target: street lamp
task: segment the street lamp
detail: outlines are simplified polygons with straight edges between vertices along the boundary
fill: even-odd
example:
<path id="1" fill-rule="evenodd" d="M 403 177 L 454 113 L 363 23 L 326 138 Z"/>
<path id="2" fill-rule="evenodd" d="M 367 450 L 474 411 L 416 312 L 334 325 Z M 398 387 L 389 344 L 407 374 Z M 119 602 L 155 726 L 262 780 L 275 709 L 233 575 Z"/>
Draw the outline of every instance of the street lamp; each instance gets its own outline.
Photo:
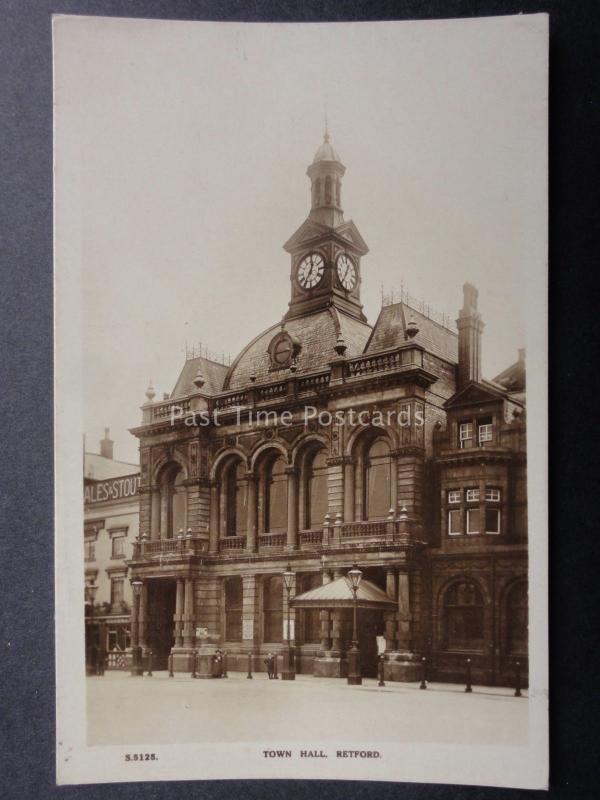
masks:
<path id="1" fill-rule="evenodd" d="M 292 652 L 291 641 L 290 612 L 290 594 L 294 584 L 295 574 L 288 563 L 286 570 L 283 574 L 284 583 L 287 594 L 287 642 L 288 646 L 287 651 L 287 663 L 282 671 L 282 680 L 295 680 L 295 672 L 294 657 Z"/>
<path id="2" fill-rule="evenodd" d="M 95 635 L 93 619 L 94 615 L 94 603 L 98 585 L 90 584 L 85 587 L 90 609 L 89 612 L 89 655 L 87 669 L 88 667 L 88 674 L 95 674 L 97 665 L 94 659 L 95 647 Z"/>
<path id="3" fill-rule="evenodd" d="M 132 620 L 132 663 L 131 676 L 143 676 L 143 670 L 141 652 L 141 648 L 139 644 L 139 620 L 140 600 L 143 583 L 141 580 L 131 580 L 131 584 L 134 597 L 134 614 Z"/>
<path id="4" fill-rule="evenodd" d="M 350 571 L 349 569 L 346 577 L 353 594 L 353 636 L 351 646 L 348 655 L 348 670 L 347 683 L 353 685 L 358 685 L 362 684 L 360 664 L 360 653 L 358 645 L 357 624 L 357 593 L 362 577 L 362 572 L 355 563 Z"/>

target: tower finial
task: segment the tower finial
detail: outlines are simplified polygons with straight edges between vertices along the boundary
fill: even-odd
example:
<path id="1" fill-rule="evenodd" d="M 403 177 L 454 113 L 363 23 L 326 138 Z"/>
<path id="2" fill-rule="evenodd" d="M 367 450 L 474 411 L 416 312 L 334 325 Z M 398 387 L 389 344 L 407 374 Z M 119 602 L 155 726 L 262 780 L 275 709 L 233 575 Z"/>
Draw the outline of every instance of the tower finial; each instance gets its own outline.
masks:
<path id="1" fill-rule="evenodd" d="M 328 124 L 328 116 L 326 112 L 325 115 L 325 123 L 324 142 L 328 144 L 330 137 L 329 138 Z"/>

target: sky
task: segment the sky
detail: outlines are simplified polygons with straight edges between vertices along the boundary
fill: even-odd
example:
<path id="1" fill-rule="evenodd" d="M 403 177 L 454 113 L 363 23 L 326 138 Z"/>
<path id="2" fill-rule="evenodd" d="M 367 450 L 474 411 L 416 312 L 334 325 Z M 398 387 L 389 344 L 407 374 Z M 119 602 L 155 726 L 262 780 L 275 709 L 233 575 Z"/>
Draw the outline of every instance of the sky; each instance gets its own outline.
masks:
<path id="1" fill-rule="evenodd" d="M 489 379 L 516 360 L 518 348 L 528 345 L 528 313 L 547 288 L 530 278 L 544 273 L 546 261 L 547 129 L 546 44 L 540 15 L 472 20 L 284 25 L 150 21 L 60 16 L 54 25 L 56 180 L 60 185 L 63 158 L 78 175 L 68 212 L 56 217 L 56 233 L 68 238 L 81 266 L 83 421 L 87 449 L 96 452 L 105 427 L 110 427 L 117 459 L 137 462 L 137 441 L 128 431 L 140 422 L 147 384 L 151 378 L 159 397 L 173 389 L 189 346 L 201 342 L 213 352 L 235 355 L 257 334 L 283 317 L 289 298 L 289 257 L 281 247 L 308 215 L 311 189 L 306 170 L 322 140 L 326 116 L 332 142 L 347 169 L 341 190 L 345 217 L 354 221 L 371 250 L 362 260 L 362 303 L 372 324 L 381 306 L 381 290 L 405 288 L 436 310 L 456 319 L 465 280 L 478 286 L 480 311 L 484 320 L 483 373 Z"/>

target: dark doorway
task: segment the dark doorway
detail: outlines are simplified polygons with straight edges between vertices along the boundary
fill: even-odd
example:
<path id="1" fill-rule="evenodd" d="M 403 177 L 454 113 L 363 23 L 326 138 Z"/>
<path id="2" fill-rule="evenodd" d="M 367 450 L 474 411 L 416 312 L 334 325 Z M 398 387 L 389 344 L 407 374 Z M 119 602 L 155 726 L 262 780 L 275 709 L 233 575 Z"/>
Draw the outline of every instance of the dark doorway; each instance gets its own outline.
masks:
<path id="1" fill-rule="evenodd" d="M 148 585 L 146 635 L 146 645 L 153 650 L 153 669 L 162 670 L 167 669 L 168 663 L 168 657 L 174 644 L 174 622 L 176 591 L 176 582 L 172 580 L 158 580 L 149 580 Z"/>
<path id="2" fill-rule="evenodd" d="M 378 659 L 377 636 L 383 634 L 383 615 L 380 611 L 368 609 L 358 609 L 358 633 L 361 667 L 361 672 L 364 677 L 377 677 Z"/>

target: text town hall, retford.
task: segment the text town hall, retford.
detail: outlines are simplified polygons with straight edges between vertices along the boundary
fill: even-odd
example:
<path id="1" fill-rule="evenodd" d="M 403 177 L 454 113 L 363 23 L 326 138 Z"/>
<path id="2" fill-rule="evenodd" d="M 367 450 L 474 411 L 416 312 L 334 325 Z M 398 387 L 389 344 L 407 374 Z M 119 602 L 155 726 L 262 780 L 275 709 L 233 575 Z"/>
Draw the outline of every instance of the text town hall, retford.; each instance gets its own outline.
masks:
<path id="1" fill-rule="evenodd" d="M 466 283 L 455 330 L 404 295 L 384 304 L 373 328 L 363 314 L 360 295 L 362 261 L 369 249 L 353 221 L 345 221 L 342 208 L 343 165 L 327 134 L 307 171 L 311 186 L 309 215 L 284 246 L 291 260 L 291 298 L 284 317 L 253 338 L 229 366 L 202 356 L 187 358 L 172 394 L 158 402 L 149 386 L 141 424 L 132 430 L 140 445 L 139 533 L 129 565 L 135 593 L 132 614 L 133 655 L 145 660 L 151 649 L 154 668 L 208 675 L 216 648 L 226 652 L 229 670 L 246 670 L 251 652 L 253 669 L 263 669 L 267 654 L 280 654 L 284 671 L 345 678 L 355 613 L 361 675 L 375 676 L 379 653 L 384 652 L 385 680 L 418 681 L 424 656 L 430 680 L 463 680 L 465 659 L 471 658 L 473 681 L 490 685 L 512 682 L 516 660 L 527 670 L 527 535 L 525 373 L 524 353 L 493 381 L 481 377 L 482 320 L 477 310 L 477 289 Z M 356 564 L 362 578 L 355 592 L 347 574 Z"/>

